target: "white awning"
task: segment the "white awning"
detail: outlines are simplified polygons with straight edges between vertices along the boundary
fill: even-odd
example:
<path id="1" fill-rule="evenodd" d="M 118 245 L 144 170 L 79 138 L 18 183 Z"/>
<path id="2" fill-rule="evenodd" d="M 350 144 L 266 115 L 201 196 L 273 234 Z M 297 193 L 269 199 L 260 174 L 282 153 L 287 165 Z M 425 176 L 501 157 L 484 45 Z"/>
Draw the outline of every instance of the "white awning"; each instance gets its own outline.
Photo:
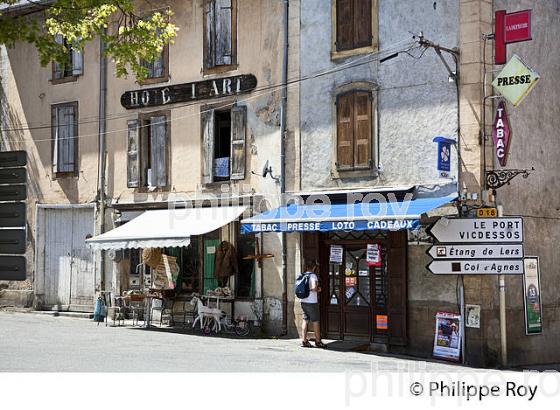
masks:
<path id="1" fill-rule="evenodd" d="M 236 220 L 247 208 L 247 206 L 231 206 L 226 207 L 189 208 L 181 209 L 149 210 L 121 226 L 110 231 L 89 239 L 85 241 L 95 250 L 110 249 L 176 247 L 188 246 L 190 242 L 190 236 L 202 234 L 213 231 Z"/>

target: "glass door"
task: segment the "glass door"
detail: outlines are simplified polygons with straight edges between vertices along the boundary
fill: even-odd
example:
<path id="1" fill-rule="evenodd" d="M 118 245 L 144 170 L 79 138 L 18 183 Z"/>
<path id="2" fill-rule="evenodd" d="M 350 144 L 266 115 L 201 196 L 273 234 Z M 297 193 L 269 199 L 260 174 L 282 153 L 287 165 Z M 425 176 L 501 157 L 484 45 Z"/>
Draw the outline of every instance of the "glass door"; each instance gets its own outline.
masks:
<path id="1" fill-rule="evenodd" d="M 343 264 L 341 265 L 343 279 L 341 299 L 341 304 L 343 328 L 343 334 L 344 338 L 360 338 L 369 339 L 372 319 L 371 316 L 371 291 L 372 285 L 371 270 L 366 261 L 366 244 L 360 245 L 347 245 L 344 250 Z"/>

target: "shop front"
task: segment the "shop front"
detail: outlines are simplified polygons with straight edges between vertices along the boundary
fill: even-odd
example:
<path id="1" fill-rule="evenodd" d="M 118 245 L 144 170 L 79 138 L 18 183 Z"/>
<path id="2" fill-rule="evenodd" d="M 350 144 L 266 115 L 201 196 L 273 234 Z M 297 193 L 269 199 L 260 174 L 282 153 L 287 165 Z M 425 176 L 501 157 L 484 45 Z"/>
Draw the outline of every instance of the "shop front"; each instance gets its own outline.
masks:
<path id="1" fill-rule="evenodd" d="M 321 316 L 321 330 L 324 337 L 329 339 L 361 341 L 389 346 L 407 346 L 407 292 L 408 230 L 419 229 L 422 214 L 455 200 L 456 196 L 429 198 L 414 198 L 410 195 L 384 203 L 379 201 L 364 203 L 296 204 L 278 208 L 242 221 L 242 232 L 293 232 L 287 237 L 300 234 L 302 260 L 318 260 L 321 286 L 320 300 Z M 296 267 L 296 276 L 301 269 Z"/>
<path id="2" fill-rule="evenodd" d="M 120 216 L 117 228 L 87 240 L 94 250 L 104 250 L 113 264 L 111 284 L 105 284 L 105 289 L 111 289 L 112 297 L 125 295 L 135 300 L 143 300 L 147 297 L 158 299 L 156 309 L 160 315 L 167 313 L 170 318 L 169 325 L 195 319 L 185 312 L 195 309 L 190 303 L 193 296 L 197 296 L 207 304 L 218 307 L 226 312 L 230 318 L 241 316 L 257 319 L 255 311 L 261 309 L 255 301 L 259 296 L 258 288 L 260 280 L 257 276 L 256 264 L 252 256 L 255 252 L 255 235 L 239 235 L 239 218 L 248 211 L 249 206 L 231 206 L 172 209 L 153 209 L 141 210 L 123 205 L 119 209 Z"/>

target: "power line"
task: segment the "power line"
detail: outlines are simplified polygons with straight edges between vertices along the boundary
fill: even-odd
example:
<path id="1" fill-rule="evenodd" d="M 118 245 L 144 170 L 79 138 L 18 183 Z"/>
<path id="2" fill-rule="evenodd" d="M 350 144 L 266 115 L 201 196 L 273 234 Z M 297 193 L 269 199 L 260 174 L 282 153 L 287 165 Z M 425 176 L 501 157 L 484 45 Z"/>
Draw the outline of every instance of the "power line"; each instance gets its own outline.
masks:
<path id="1" fill-rule="evenodd" d="M 300 78 L 289 80 L 286 85 L 280 84 L 271 84 L 252 91 L 261 92 L 256 95 L 252 95 L 246 98 L 238 99 L 233 102 L 228 102 L 206 110 L 202 110 L 195 114 L 190 114 L 167 120 L 166 123 L 170 123 L 187 118 L 197 116 L 203 113 L 217 109 L 229 107 L 241 102 L 245 102 L 260 98 L 283 88 L 318 78 L 352 68 L 354 68 L 368 64 L 376 60 L 381 54 L 394 52 L 397 45 L 404 43 L 409 43 L 406 48 L 397 52 L 406 52 L 411 50 L 414 46 L 415 42 L 411 40 L 402 40 L 391 45 L 387 48 L 374 53 L 370 53 L 335 68 L 319 71 Z M 54 127 L 52 124 L 47 126 L 5 129 L 1 131 L 20 131 L 44 129 L 50 129 Z M 119 114 L 112 118 L 106 118 L 109 120 L 115 120 L 125 118 L 137 118 L 138 113 Z M 196 101 L 178 105 L 168 108 L 172 110 L 195 105 L 200 105 L 200 101 Z M 79 139 L 93 137 L 97 137 L 100 133 L 87 134 L 71 137 L 73 139 Z M 125 132 L 129 128 L 125 128 L 105 132 L 104 135 Z M 33 143 L 53 141 L 53 137 L 44 139 L 34 139 Z M 79 122 L 79 124 L 97 123 L 98 116 L 96 120 Z M 425 85 L 429 83 L 423 83 L 404 86 L 409 87 Z M 388 87 L 386 88 L 379 88 L 379 90 L 384 90 L 404 87 Z M 149 127 L 149 123 L 145 125 L 141 125 L 137 128 Z"/>

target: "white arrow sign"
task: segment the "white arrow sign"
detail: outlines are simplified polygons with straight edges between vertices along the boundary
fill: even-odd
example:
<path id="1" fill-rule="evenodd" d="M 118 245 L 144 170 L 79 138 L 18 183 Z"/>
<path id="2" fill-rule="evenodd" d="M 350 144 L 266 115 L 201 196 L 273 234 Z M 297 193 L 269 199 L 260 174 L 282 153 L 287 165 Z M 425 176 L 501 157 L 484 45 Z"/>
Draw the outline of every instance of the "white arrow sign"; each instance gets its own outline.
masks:
<path id="1" fill-rule="evenodd" d="M 484 245 L 480 244 L 466 245 L 445 245 L 435 245 L 429 248 L 428 253 L 433 259 L 483 259 L 524 258 L 523 244 L 504 245 L 492 244 Z"/>
<path id="2" fill-rule="evenodd" d="M 427 269 L 434 274 L 476 274 L 491 275 L 495 274 L 508 275 L 518 275 L 524 273 L 523 259 L 518 260 L 433 260 L 427 267 Z"/>
<path id="3" fill-rule="evenodd" d="M 489 218 L 467 219 L 456 219 L 440 218 L 433 226 L 428 229 L 428 233 L 440 242 L 447 243 L 523 243 L 523 219 L 519 217 L 511 218 Z"/>

